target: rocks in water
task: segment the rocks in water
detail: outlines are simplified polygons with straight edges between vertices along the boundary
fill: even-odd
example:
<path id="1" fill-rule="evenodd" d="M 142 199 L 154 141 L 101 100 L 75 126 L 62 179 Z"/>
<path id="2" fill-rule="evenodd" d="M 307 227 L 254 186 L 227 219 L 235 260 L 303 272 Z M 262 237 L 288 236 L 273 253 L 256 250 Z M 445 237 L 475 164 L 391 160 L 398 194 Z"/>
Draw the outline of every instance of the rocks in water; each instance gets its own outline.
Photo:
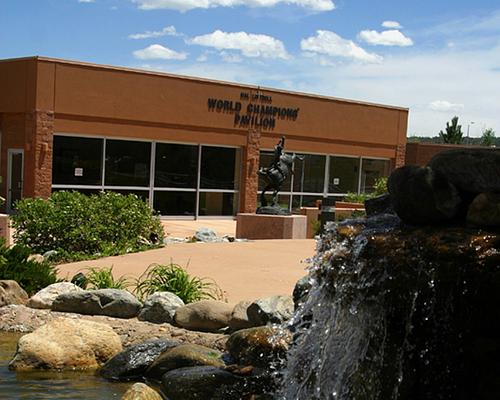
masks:
<path id="1" fill-rule="evenodd" d="M 187 329 L 204 331 L 209 332 L 216 332 L 223 328 L 229 326 L 229 321 L 234 307 L 224 302 L 212 300 L 205 300 L 186 305 L 177 309 L 175 316 L 175 322 L 181 327 Z"/>
<path id="2" fill-rule="evenodd" d="M 28 300 L 28 296 L 26 292 L 19 285 L 16 281 L 12 280 L 0 280 L 0 307 L 13 304 L 17 305 L 21 304 L 21 305 L 25 304 Z"/>
<path id="3" fill-rule="evenodd" d="M 170 371 L 163 375 L 162 382 L 162 388 L 167 397 L 172 400 L 198 400 L 213 399 L 216 392 L 225 386 L 231 386 L 236 384 L 243 379 L 243 378 L 217 367 L 205 366 L 193 367 L 182 368 Z"/>
<path id="4" fill-rule="evenodd" d="M 220 240 L 217 236 L 216 232 L 211 229 L 206 227 L 203 227 L 196 231 L 194 237 L 197 241 L 204 242 L 216 242 Z"/>
<path id="5" fill-rule="evenodd" d="M 92 315 L 104 315 L 119 318 L 132 318 L 138 315 L 142 305 L 132 294 L 125 290 L 111 289 L 98 289 L 100 290 L 79 291 L 61 294 L 54 301 L 52 307 L 53 311 L 69 312 Z"/>
<path id="6" fill-rule="evenodd" d="M 20 338 L 15 356 L 9 365 L 10 369 L 17 371 L 26 371 L 39 369 L 62 370 L 85 370 L 98 368 L 122 350 L 122 346 L 120 338 L 109 325 L 83 320 L 60 318 L 40 327 L 33 332 Z"/>
<path id="7" fill-rule="evenodd" d="M 231 331 L 237 331 L 237 330 L 249 328 L 253 326 L 249 320 L 248 316 L 247 311 L 248 306 L 253 302 L 250 301 L 241 301 L 235 306 L 231 314 L 231 317 L 229 322 L 229 326 Z"/>
<path id="8" fill-rule="evenodd" d="M 305 301 L 312 287 L 312 282 L 310 277 L 311 276 L 307 275 L 298 280 L 294 288 L 292 296 L 295 310 Z"/>
<path id="9" fill-rule="evenodd" d="M 162 396 L 153 389 L 147 385 L 143 383 L 136 383 L 130 387 L 123 396 L 121 400 L 162 400 Z"/>
<path id="10" fill-rule="evenodd" d="M 372 198 L 365 199 L 364 204 L 367 217 L 379 214 L 390 214 L 394 213 L 394 208 L 393 210 L 390 194 L 386 193 Z"/>
<path id="11" fill-rule="evenodd" d="M 111 380 L 125 381 L 139 379 L 144 375 L 146 371 L 160 355 L 166 351 L 180 344 L 177 341 L 157 339 L 158 340 L 151 340 L 131 346 L 126 349 L 107 361 L 99 371 L 100 375 L 105 378 Z"/>
<path id="12" fill-rule="evenodd" d="M 482 193 L 475 197 L 468 209 L 467 216 L 467 224 L 472 226 L 483 227 L 496 227 L 500 226 L 500 193 Z"/>
<path id="13" fill-rule="evenodd" d="M 222 359 L 222 353 L 216 350 L 203 346 L 192 344 L 182 344 L 166 351 L 157 358 L 146 372 L 145 374 L 148 378 L 159 379 L 167 372 L 178 368 L 200 366 L 208 366 L 221 367 L 225 365 Z"/>
<path id="14" fill-rule="evenodd" d="M 160 324 L 163 323 L 173 323 L 174 321 L 175 313 L 178 308 L 185 305 L 183 301 L 176 294 L 169 292 L 156 292 L 148 297 L 144 303 L 144 305 L 137 318 L 142 321 L 146 321 Z"/>
<path id="15" fill-rule="evenodd" d="M 268 298 L 260 299 L 254 302 L 247 308 L 247 312 L 249 320 L 253 326 L 259 326 L 271 323 L 281 324 L 292 317 L 294 310 L 294 304 L 291 296 L 279 295 L 281 296 L 273 296 Z"/>
<path id="16" fill-rule="evenodd" d="M 262 326 L 241 330 L 236 332 L 231 335 L 226 345 L 229 354 L 240 364 L 262 367 L 266 367 L 272 362 L 280 358 L 284 358 L 291 342 L 291 336 L 290 332 L 269 326 Z"/>
<path id="17" fill-rule="evenodd" d="M 84 291 L 80 287 L 72 283 L 66 282 L 58 282 L 60 283 L 55 283 L 48 286 L 38 292 L 29 299 L 27 303 L 28 307 L 40 309 L 51 309 L 52 305 L 54 301 L 59 295 L 67 293 L 80 292 Z"/>

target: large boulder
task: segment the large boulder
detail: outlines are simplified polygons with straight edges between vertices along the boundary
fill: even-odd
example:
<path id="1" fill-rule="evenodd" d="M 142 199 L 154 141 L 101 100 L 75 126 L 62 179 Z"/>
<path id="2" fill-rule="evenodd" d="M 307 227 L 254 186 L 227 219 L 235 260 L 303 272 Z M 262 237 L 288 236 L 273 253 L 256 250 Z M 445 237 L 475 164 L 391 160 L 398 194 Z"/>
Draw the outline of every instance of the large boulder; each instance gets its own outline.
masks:
<path id="1" fill-rule="evenodd" d="M 122 350 L 122 346 L 120 338 L 109 325 L 83 320 L 61 318 L 53 321 L 20 338 L 15 356 L 9 365 L 10 369 L 17 371 L 26 371 L 39 369 L 62 370 L 86 370 L 98 368 Z"/>
<path id="2" fill-rule="evenodd" d="M 175 313 L 178 308 L 185 305 L 183 301 L 176 294 L 169 292 L 156 292 L 147 298 L 138 316 L 138 320 L 146 321 L 159 324 L 164 323 L 173 323 L 174 321 Z"/>
<path id="3" fill-rule="evenodd" d="M 132 318 L 137 316 L 142 306 L 142 305 L 129 291 L 114 289 L 102 289 L 98 290 L 93 290 L 60 294 L 54 301 L 52 307 L 52 311 L 68 312 L 92 315 L 104 315 L 119 318 Z"/>
<path id="4" fill-rule="evenodd" d="M 38 292 L 29 299 L 27 303 L 28 307 L 40 309 L 51 309 L 53 303 L 56 298 L 60 295 L 66 293 L 81 292 L 84 290 L 73 283 L 67 282 L 58 282 L 60 283 L 55 283 L 48 286 Z"/>
<path id="5" fill-rule="evenodd" d="M 394 209 L 397 214 L 404 222 L 415 225 L 430 224 L 437 224 L 454 219 L 459 213 L 462 200 L 455 186 L 450 182 L 446 178 L 443 174 L 428 167 L 410 166 L 404 166 L 393 171 L 388 180 L 388 187 Z"/>
<path id="6" fill-rule="evenodd" d="M 229 326 L 231 331 L 235 331 L 248 328 L 253 327 L 253 326 L 248 317 L 247 308 L 253 303 L 250 301 L 241 301 L 234 307 L 230 317 Z"/>
<path id="7" fill-rule="evenodd" d="M 229 323 L 233 309 L 233 306 L 221 301 L 209 300 L 205 300 L 186 305 L 177 309 L 175 316 L 175 321 L 181 328 L 210 332 L 215 332 L 230 325 Z"/>
<path id="8" fill-rule="evenodd" d="M 136 383 L 129 388 L 123 396 L 121 400 L 162 400 L 161 394 L 160 396 L 155 390 L 143 383 L 138 382 L 140 383 Z"/>
<path id="9" fill-rule="evenodd" d="M 468 148 L 466 149 L 455 149 L 442 152 L 437 154 L 429 161 L 428 166 L 445 177 L 450 182 L 460 190 L 466 192 L 470 192 L 478 194 L 484 192 L 496 192 L 500 191 L 500 149 L 480 149 Z"/>
<path id="10" fill-rule="evenodd" d="M 196 231 L 194 237 L 197 241 L 206 242 L 215 242 L 220 241 L 218 237 L 217 236 L 216 232 L 211 229 L 206 227 L 203 227 Z"/>
<path id="11" fill-rule="evenodd" d="M 151 340 L 134 345 L 129 347 L 106 362 L 99 372 L 102 377 L 111 380 L 125 381 L 139 379 L 144 375 L 146 371 L 162 353 L 178 345 L 180 343 L 169 340 L 158 339 L 156 340 Z"/>
<path id="12" fill-rule="evenodd" d="M 207 366 L 222 367 L 225 365 L 222 359 L 222 352 L 203 346 L 192 344 L 183 344 L 169 350 L 160 355 L 146 372 L 145 374 L 148 378 L 159 379 L 167 372 L 178 368 L 200 366 Z"/>
<path id="13" fill-rule="evenodd" d="M 247 308 L 247 312 L 249 320 L 252 324 L 252 326 L 260 326 L 272 323 L 280 324 L 286 321 L 292 317 L 294 310 L 294 304 L 291 296 L 279 295 L 281 296 L 273 296 L 268 298 L 260 299 L 254 302 Z"/>
<path id="14" fill-rule="evenodd" d="M 496 227 L 500 226 L 500 193 L 482 193 L 475 197 L 475 198 L 468 208 L 467 219 L 467 223 L 468 225 L 486 228 L 487 227 Z"/>
<path id="15" fill-rule="evenodd" d="M 10 280 L 0 280 L 0 307 L 13 304 L 20 305 L 26 304 L 28 297 L 27 293 L 22 289 L 16 281 Z"/>

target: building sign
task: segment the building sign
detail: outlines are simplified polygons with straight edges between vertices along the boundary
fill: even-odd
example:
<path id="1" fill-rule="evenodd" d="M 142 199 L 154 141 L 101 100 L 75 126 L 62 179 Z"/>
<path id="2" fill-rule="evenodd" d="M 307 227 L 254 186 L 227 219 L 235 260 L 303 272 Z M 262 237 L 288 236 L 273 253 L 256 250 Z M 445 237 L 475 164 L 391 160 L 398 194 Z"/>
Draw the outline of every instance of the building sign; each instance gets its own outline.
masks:
<path id="1" fill-rule="evenodd" d="M 219 112 L 233 115 L 233 125 L 238 128 L 260 128 L 266 130 L 273 130 L 276 126 L 277 121 L 282 120 L 294 121 L 298 118 L 299 108 L 292 108 L 276 106 L 272 104 L 272 97 L 267 95 L 257 94 L 251 94 L 246 92 L 242 92 L 238 101 L 224 99 L 212 98 L 208 98 L 208 110 L 212 112 Z"/>

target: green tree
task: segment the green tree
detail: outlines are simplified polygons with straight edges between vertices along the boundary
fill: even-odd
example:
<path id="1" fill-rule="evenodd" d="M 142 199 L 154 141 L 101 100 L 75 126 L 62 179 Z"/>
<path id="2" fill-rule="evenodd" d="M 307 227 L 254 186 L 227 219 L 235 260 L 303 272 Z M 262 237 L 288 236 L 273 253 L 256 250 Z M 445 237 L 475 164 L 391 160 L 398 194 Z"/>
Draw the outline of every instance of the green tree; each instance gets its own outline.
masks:
<path id="1" fill-rule="evenodd" d="M 463 132 L 461 131 L 462 126 L 458 124 L 459 116 L 452 117 L 451 126 L 449 122 L 446 123 L 446 132 L 440 131 L 439 135 L 441 139 L 442 139 L 444 143 L 455 144 L 460 144 L 462 141 Z"/>
<path id="2" fill-rule="evenodd" d="M 491 146 L 495 144 L 496 140 L 495 132 L 492 128 L 488 128 L 483 130 L 481 140 L 481 145 L 490 147 Z"/>

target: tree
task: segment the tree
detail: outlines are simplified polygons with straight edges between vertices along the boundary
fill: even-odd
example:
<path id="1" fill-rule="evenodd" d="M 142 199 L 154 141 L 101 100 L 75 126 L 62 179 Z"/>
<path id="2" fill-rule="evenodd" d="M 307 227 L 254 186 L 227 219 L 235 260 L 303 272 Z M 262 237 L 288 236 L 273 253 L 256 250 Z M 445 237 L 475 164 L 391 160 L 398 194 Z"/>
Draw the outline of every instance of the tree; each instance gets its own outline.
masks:
<path id="1" fill-rule="evenodd" d="M 490 147 L 494 145 L 496 141 L 495 132 L 492 128 L 488 128 L 483 130 L 481 140 L 481 145 Z"/>
<path id="2" fill-rule="evenodd" d="M 462 136 L 463 134 L 461 128 L 463 127 L 460 125 L 458 125 L 459 116 L 452 117 L 451 126 L 449 122 L 446 123 L 446 134 L 441 130 L 439 134 L 444 143 L 455 144 L 460 144 L 462 141 Z"/>

